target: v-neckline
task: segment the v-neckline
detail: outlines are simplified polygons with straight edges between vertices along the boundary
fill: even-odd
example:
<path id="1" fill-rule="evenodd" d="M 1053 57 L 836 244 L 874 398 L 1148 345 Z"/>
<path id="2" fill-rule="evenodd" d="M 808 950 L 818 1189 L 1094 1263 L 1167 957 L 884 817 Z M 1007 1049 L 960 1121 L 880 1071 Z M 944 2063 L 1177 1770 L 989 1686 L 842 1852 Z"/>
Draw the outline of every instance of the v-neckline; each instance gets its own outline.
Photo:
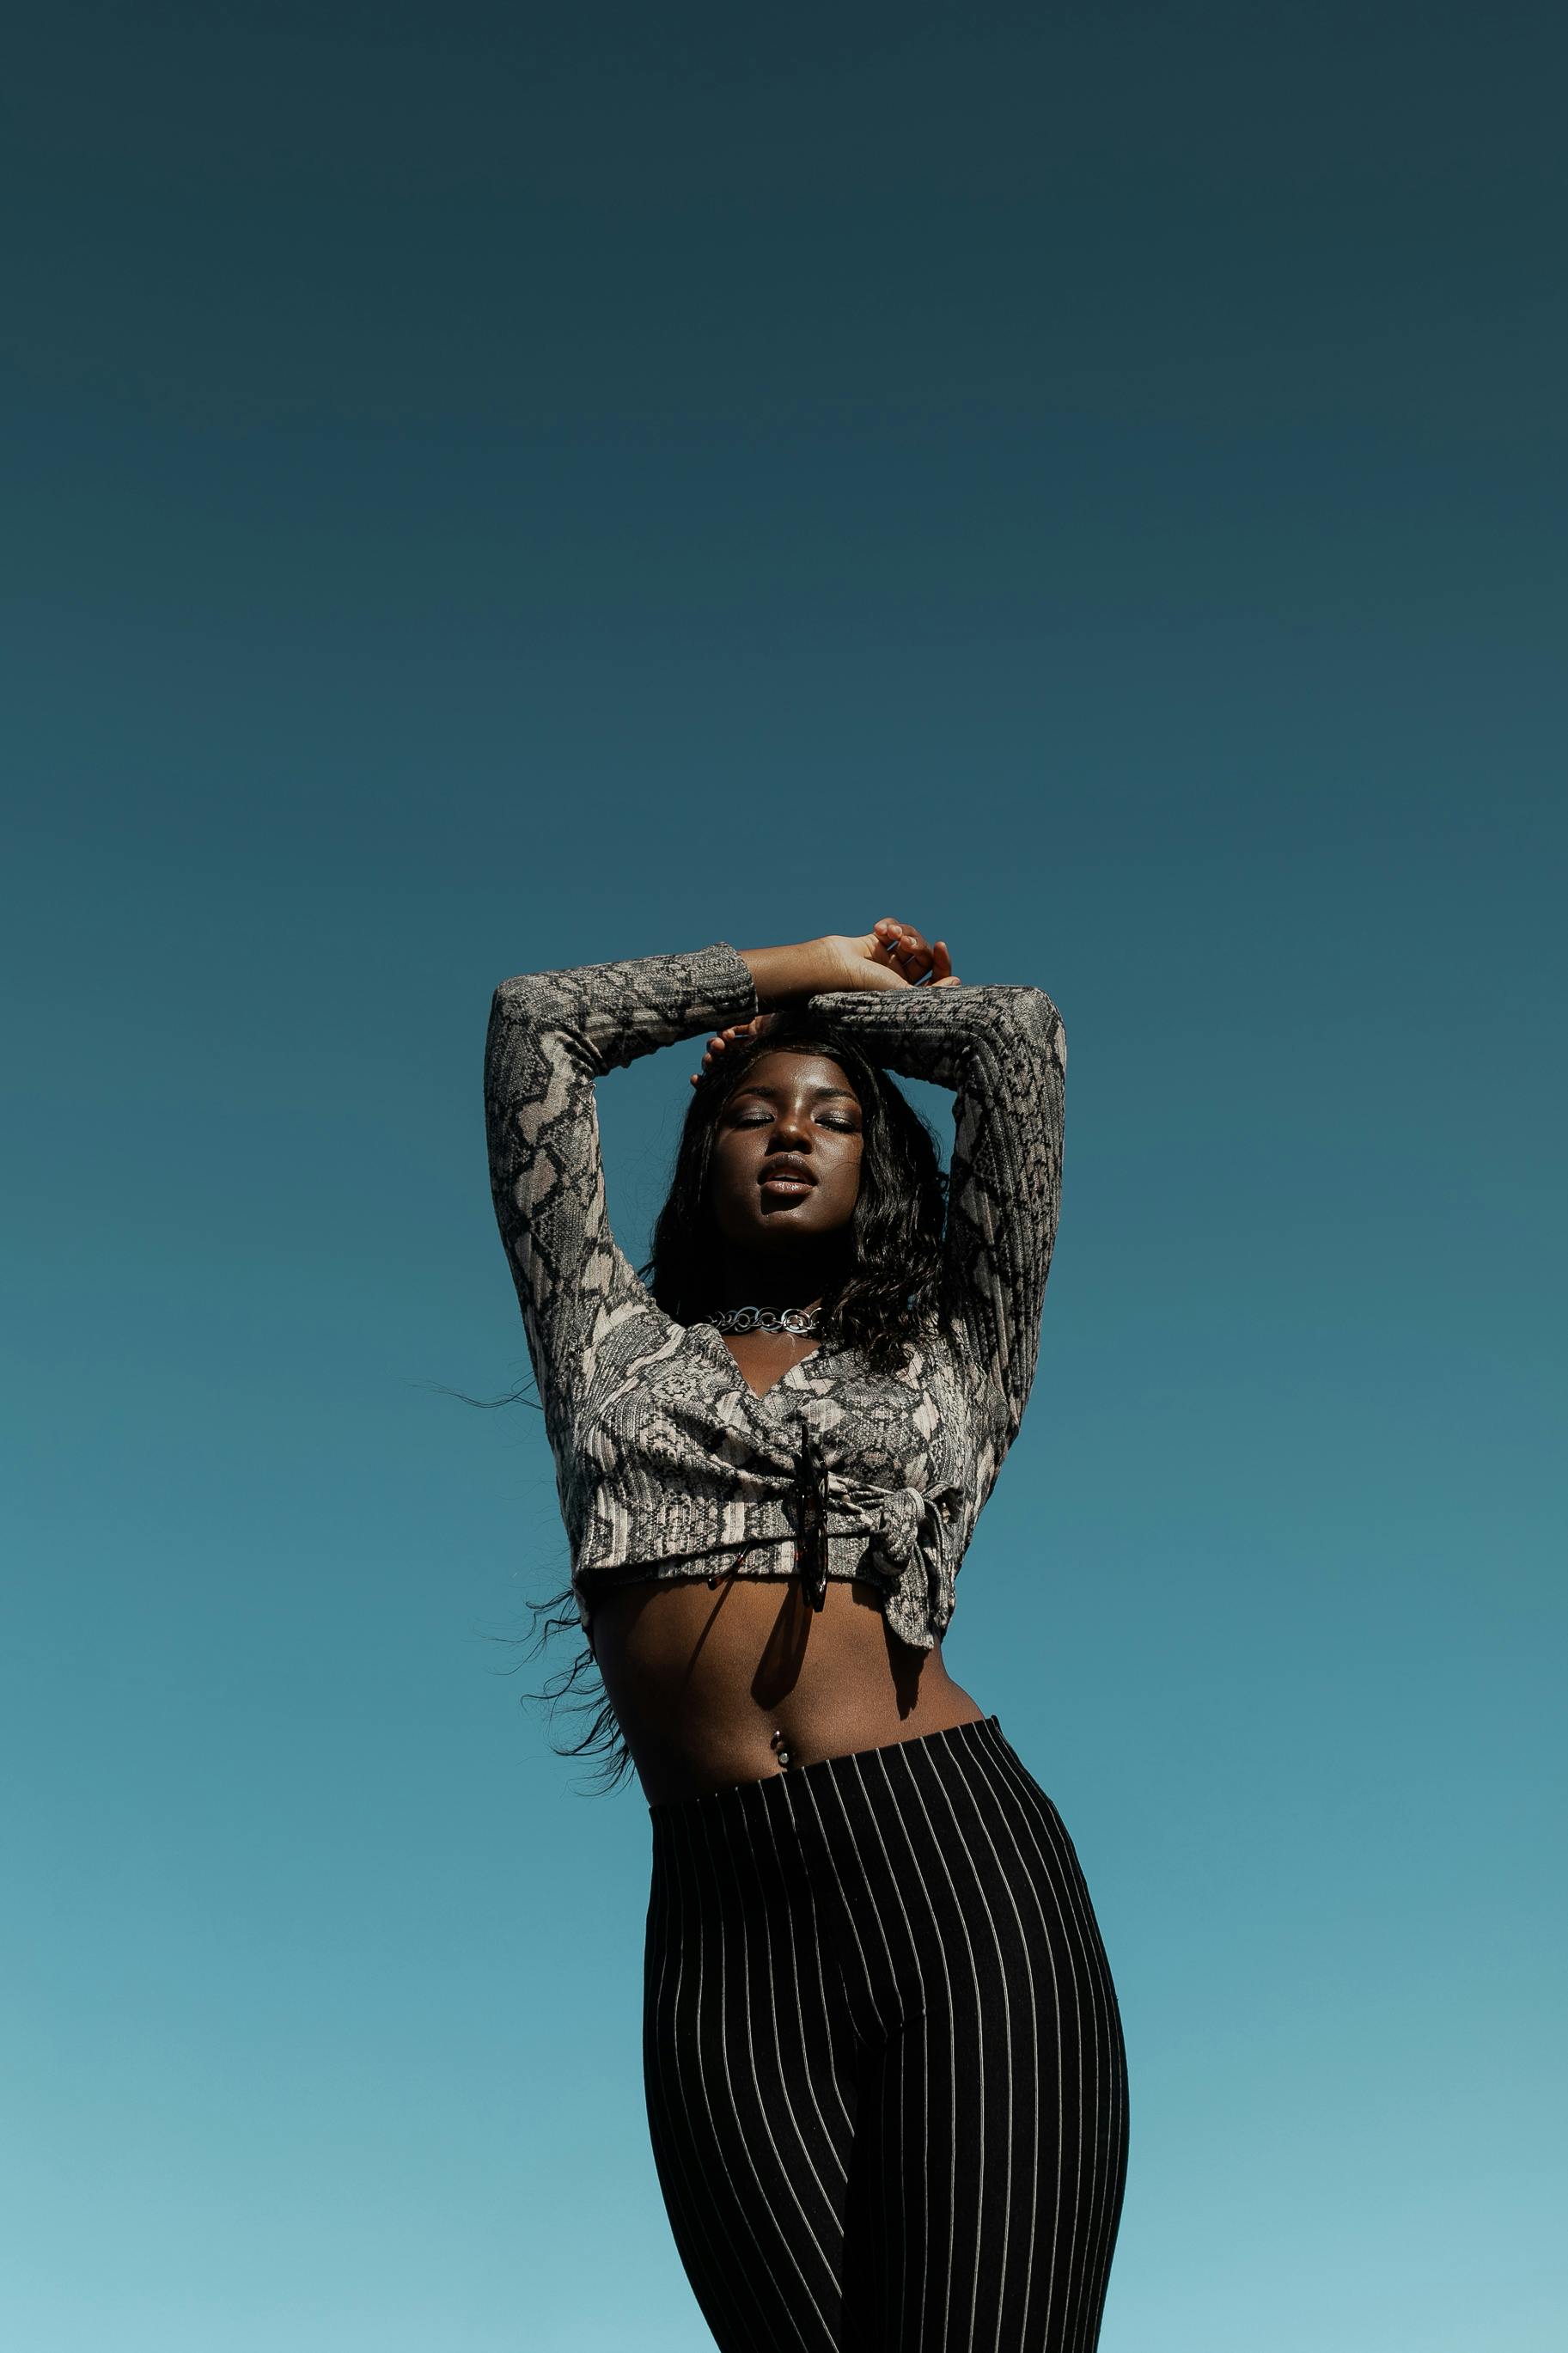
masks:
<path id="1" fill-rule="evenodd" d="M 711 1324 L 702 1323 L 691 1327 L 714 1345 L 739 1386 L 752 1402 L 759 1405 L 765 1404 L 809 1363 L 825 1353 L 825 1344 L 819 1343 L 816 1348 L 794 1360 L 766 1389 L 758 1392 L 747 1380 L 742 1366 L 721 1334 Z"/>

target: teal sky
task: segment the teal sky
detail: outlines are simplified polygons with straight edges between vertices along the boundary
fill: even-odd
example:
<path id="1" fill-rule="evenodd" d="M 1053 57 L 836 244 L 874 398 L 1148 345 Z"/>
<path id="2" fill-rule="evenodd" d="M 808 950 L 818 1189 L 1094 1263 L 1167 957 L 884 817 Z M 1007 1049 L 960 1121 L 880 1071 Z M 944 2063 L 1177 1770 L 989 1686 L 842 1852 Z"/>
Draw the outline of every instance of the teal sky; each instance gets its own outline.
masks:
<path id="1" fill-rule="evenodd" d="M 1131 2172 L 1101 2353 L 1554 2353 L 1563 2341 L 1563 1170 L 1564 459 L 1561 18 L 1535 6 L 729 9 L 59 0 L 12 37 L 5 368 L 8 915 L 10 1604 L 5 1652 L 3 2334 L 29 2353 L 698 2353 L 707 2339 L 671 2245 L 647 2144 L 637 2035 L 649 1830 L 636 1787 L 599 1799 L 520 1694 L 569 1656 L 508 1649 L 567 1563 L 538 1412 L 468 1408 L 518 1383 L 527 1354 L 486 1185 L 479 1079 L 490 991 L 510 974 L 726 941 L 751 948 L 901 916 L 949 939 L 963 977 L 1045 986 L 1070 1036 L 1064 1206 L 1030 1412 L 964 1565 L 947 1660 L 1062 1809 L 1088 1873 L 1123 2005 L 1133 2097 Z M 640 1259 L 700 1049 L 674 1048 L 601 1090 L 613 1215 Z"/>

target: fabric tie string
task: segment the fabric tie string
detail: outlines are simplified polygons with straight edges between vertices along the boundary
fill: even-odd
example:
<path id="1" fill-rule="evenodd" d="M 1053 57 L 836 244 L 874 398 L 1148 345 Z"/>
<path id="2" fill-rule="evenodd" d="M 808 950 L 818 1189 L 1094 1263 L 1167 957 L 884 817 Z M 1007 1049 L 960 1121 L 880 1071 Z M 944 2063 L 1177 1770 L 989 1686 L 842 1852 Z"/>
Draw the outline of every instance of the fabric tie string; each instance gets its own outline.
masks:
<path id="1" fill-rule="evenodd" d="M 795 1481 L 799 1577 L 811 1609 L 820 1611 L 826 1601 L 829 1534 L 866 1534 L 884 1570 L 898 1578 L 918 1559 L 924 1570 L 928 1601 L 933 1619 L 940 1620 L 947 1535 L 960 1522 L 964 1500 L 963 1489 L 948 1482 L 923 1490 L 908 1486 L 888 1489 L 846 1480 L 829 1467 L 816 1431 L 807 1429 L 802 1436 Z M 830 1514 L 849 1524 L 829 1529 Z"/>

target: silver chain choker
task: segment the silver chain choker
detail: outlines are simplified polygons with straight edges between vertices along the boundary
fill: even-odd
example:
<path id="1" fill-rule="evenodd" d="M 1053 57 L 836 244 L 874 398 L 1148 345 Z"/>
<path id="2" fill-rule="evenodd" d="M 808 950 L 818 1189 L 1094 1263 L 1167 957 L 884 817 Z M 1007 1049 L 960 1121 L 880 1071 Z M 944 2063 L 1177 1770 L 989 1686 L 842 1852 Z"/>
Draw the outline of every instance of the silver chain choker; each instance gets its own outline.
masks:
<path id="1" fill-rule="evenodd" d="M 743 1306 L 712 1314 L 704 1320 L 721 1332 L 782 1332 L 810 1336 L 817 1331 L 819 1317 L 818 1309 L 775 1309 L 752 1306 Z"/>

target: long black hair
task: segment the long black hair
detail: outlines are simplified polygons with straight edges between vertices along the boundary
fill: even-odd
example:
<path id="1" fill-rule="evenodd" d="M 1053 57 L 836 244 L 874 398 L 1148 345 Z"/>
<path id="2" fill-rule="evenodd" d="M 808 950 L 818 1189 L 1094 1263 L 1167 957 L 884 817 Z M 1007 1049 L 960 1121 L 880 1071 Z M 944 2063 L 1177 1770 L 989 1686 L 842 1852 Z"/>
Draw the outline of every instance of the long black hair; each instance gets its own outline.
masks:
<path id="1" fill-rule="evenodd" d="M 668 1192 L 653 1227 L 651 1257 L 637 1270 L 658 1306 L 678 1323 L 691 1324 L 720 1304 L 721 1250 L 708 1191 L 716 1131 L 722 1110 L 760 1055 L 780 1051 L 826 1056 L 839 1065 L 861 1104 L 863 1141 L 858 1195 L 840 1275 L 824 1295 L 817 1330 L 822 1344 L 858 1349 L 875 1370 L 894 1371 L 907 1364 L 913 1343 L 943 1323 L 940 1282 L 947 1186 L 933 1130 L 888 1075 L 840 1031 L 803 1007 L 778 1009 L 761 1032 L 731 1041 L 700 1077 L 685 1116 Z M 595 1710 L 581 1740 L 556 1747 L 562 1756 L 601 1756 L 600 1778 L 606 1792 L 629 1775 L 633 1762 L 604 1685 L 585 1641 L 574 1660 L 528 1699 L 547 1701 L 552 1710 L 569 1698 Z M 580 1630 L 575 1594 L 570 1582 L 545 1600 L 528 1603 L 535 1621 L 529 1656 L 553 1632 Z"/>

